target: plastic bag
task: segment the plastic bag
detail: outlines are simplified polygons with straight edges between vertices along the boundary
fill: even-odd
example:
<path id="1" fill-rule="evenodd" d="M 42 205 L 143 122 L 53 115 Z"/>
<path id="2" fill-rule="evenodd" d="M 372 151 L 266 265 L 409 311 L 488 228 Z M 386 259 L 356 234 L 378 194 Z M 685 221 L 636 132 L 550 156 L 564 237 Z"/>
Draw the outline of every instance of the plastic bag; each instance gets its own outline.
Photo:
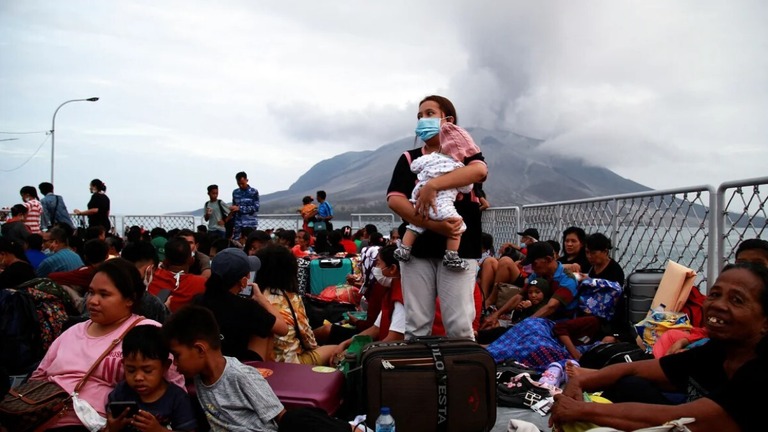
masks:
<path id="1" fill-rule="evenodd" d="M 692 329 L 688 316 L 680 312 L 655 311 L 650 313 L 647 317 L 635 326 L 638 334 L 642 340 L 646 348 L 647 353 L 652 354 L 655 342 L 667 331 L 672 329 L 687 330 Z"/>
<path id="2" fill-rule="evenodd" d="M 101 430 L 105 427 L 107 422 L 105 418 L 101 417 L 97 411 L 85 400 L 79 398 L 77 393 L 72 393 L 72 401 L 75 412 L 77 416 L 83 425 L 92 432 L 97 432 Z"/>

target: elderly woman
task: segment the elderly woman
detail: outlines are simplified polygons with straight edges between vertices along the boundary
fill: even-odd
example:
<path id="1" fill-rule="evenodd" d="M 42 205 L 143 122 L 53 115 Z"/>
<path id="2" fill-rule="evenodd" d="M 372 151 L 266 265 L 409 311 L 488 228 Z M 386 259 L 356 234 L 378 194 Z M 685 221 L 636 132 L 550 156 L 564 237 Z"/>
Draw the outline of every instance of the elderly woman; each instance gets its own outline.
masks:
<path id="1" fill-rule="evenodd" d="M 660 424 L 687 416 L 696 420 L 688 427 L 695 431 L 741 431 L 764 430 L 764 408 L 768 403 L 768 393 L 763 390 L 768 384 L 768 371 L 765 367 L 768 355 L 768 268 L 750 263 L 727 266 L 710 289 L 704 305 L 704 317 L 711 340 L 702 346 L 658 359 L 612 365 L 597 371 L 581 373 L 570 380 L 563 394 L 556 397 L 550 423 L 561 424 L 576 421 L 584 421 L 628 431 Z M 607 390 L 603 395 L 615 403 L 612 404 L 583 403 L 582 391 Z M 687 393 L 687 403 L 672 406 L 660 391 L 674 391 Z"/>
<path id="2" fill-rule="evenodd" d="M 56 339 L 32 375 L 30 380 L 47 380 L 57 384 L 70 393 L 104 351 L 131 326 L 138 320 L 138 325 L 161 325 L 156 322 L 136 315 L 145 287 L 139 272 L 133 264 L 123 259 L 117 258 L 106 262 L 99 266 L 88 289 L 87 307 L 91 319 L 73 326 Z M 79 398 L 89 403 L 102 417 L 106 417 L 105 409 L 108 396 L 118 382 L 124 379 L 121 344 L 118 344 L 98 365 L 79 393 Z M 62 416 L 57 416 L 44 426 L 45 430 L 65 430 L 69 431 L 86 430 L 73 409 L 67 409 Z M 168 380 L 183 387 L 185 379 L 172 367 L 166 376 Z"/>

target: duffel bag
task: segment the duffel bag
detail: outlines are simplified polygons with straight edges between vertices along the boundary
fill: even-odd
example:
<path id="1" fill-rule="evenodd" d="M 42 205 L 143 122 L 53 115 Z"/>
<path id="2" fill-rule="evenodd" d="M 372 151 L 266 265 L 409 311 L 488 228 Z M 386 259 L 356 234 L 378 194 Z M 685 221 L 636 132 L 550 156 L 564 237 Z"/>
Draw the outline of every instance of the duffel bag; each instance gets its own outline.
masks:
<path id="1" fill-rule="evenodd" d="M 583 354 L 578 363 L 584 368 L 599 369 L 612 364 L 621 363 L 626 363 L 654 358 L 635 344 L 627 342 L 611 343 L 599 344 Z"/>

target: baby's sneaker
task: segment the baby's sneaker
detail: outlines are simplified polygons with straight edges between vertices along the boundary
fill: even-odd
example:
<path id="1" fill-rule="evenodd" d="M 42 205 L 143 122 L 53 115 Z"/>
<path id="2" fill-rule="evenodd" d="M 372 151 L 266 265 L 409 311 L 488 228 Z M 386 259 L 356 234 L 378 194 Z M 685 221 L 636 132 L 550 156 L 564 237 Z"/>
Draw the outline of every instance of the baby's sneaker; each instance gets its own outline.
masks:
<path id="1" fill-rule="evenodd" d="M 460 258 L 457 251 L 446 251 L 443 260 L 443 265 L 450 270 L 455 271 L 463 271 L 468 269 L 469 265 L 464 259 Z"/>
<path id="2" fill-rule="evenodd" d="M 394 256 L 397 260 L 402 262 L 406 262 L 410 261 L 411 257 L 411 248 L 407 246 L 401 245 L 394 251 Z"/>

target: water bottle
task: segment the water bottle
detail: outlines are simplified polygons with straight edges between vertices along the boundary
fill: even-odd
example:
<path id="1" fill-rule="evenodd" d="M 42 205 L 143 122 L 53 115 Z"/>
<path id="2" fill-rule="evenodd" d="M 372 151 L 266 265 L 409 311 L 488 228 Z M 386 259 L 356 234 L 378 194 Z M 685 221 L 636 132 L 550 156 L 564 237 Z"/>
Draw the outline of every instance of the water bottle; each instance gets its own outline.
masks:
<path id="1" fill-rule="evenodd" d="M 380 414 L 375 423 L 375 432 L 395 432 L 395 421 L 390 412 L 390 407 L 381 407 Z"/>

